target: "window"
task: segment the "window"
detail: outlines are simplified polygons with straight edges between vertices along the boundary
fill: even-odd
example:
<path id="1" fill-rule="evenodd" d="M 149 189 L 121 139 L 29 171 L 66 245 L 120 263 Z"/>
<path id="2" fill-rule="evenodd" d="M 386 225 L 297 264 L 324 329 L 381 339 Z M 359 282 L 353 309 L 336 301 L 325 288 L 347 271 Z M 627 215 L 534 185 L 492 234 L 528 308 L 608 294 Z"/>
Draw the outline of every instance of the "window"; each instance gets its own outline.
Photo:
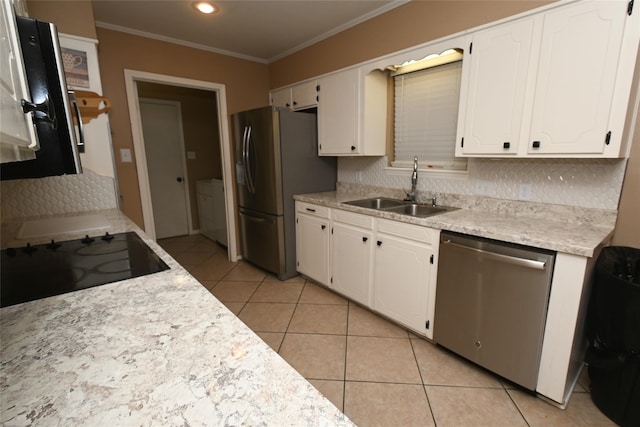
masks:
<path id="1" fill-rule="evenodd" d="M 397 67 L 394 76 L 394 154 L 393 167 L 412 167 L 414 155 L 418 157 L 420 168 L 435 168 L 445 170 L 466 170 L 467 159 L 455 157 L 455 146 L 462 66 L 461 55 L 457 50 L 451 57 L 456 58 L 444 64 L 416 70 L 417 64 L 409 65 L 414 69 L 406 73 L 406 67 Z"/>

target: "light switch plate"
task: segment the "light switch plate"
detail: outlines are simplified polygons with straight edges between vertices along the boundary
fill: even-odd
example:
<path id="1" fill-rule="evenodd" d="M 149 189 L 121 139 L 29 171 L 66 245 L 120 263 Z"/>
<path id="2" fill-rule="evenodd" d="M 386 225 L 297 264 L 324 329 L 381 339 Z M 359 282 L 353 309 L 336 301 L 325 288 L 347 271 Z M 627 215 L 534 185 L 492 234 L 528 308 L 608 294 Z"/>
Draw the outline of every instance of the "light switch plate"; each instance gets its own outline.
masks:
<path id="1" fill-rule="evenodd" d="M 121 162 L 126 163 L 130 163 L 132 162 L 132 158 L 131 151 L 130 149 L 120 149 L 120 154 Z"/>
<path id="2" fill-rule="evenodd" d="M 192 160 L 196 159 L 196 152 L 194 151 L 187 151 L 187 159 Z"/>

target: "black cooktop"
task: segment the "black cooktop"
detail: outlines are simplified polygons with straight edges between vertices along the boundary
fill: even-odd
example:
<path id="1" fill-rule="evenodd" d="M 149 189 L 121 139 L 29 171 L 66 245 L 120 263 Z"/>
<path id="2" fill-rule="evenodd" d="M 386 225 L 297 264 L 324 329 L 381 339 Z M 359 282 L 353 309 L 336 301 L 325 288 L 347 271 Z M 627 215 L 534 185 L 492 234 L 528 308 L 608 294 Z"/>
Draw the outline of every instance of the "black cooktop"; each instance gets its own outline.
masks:
<path id="1" fill-rule="evenodd" d="M 52 241 L 47 244 L 4 249 L 1 253 L 0 307 L 4 307 L 30 301 L 163 271 L 169 268 L 135 232 L 112 234 L 106 233 L 105 235 L 61 242 Z"/>

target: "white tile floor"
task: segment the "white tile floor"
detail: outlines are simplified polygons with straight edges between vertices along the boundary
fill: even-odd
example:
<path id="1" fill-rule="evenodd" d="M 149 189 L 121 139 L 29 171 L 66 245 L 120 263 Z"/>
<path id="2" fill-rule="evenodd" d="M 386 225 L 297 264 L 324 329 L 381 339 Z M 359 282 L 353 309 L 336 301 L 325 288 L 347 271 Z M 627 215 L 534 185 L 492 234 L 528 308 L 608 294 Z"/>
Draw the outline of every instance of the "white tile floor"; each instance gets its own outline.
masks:
<path id="1" fill-rule="evenodd" d="M 590 398 L 586 370 L 566 410 L 561 410 L 510 385 L 496 376 L 433 344 L 410 333 L 394 324 L 310 281 L 297 277 L 284 282 L 246 263 L 229 263 L 224 248 L 199 235 L 160 240 L 160 245 L 245 323 L 359 426 L 611 426 L 615 425 L 595 407 Z"/>

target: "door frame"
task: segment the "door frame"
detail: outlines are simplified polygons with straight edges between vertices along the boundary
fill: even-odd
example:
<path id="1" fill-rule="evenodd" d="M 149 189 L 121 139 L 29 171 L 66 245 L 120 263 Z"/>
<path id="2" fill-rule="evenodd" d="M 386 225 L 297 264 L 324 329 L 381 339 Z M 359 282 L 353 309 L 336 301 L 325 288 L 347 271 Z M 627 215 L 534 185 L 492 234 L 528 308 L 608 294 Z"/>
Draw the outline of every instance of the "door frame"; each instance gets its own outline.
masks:
<path id="1" fill-rule="evenodd" d="M 177 101 L 148 98 L 142 98 L 138 98 L 139 103 L 155 104 L 174 107 L 178 116 L 178 121 L 177 125 L 179 130 L 180 137 L 178 143 L 181 156 L 180 161 L 182 170 L 181 174 L 183 179 L 184 187 L 187 227 L 188 234 L 193 234 L 193 223 L 191 215 L 191 202 L 189 192 L 189 184 L 187 164 L 185 152 L 185 148 L 183 128 L 181 107 L 181 103 Z M 152 212 L 154 236 L 156 234 L 155 223 Z M 146 160 L 146 150 L 145 152 L 145 163 L 148 168 L 148 163 Z M 143 147 L 146 147 L 144 143 L 144 135 L 143 138 Z M 147 175 L 148 177 L 148 169 L 146 169 Z"/>
<path id="2" fill-rule="evenodd" d="M 138 101 L 137 81 L 141 81 L 211 91 L 216 93 L 216 100 L 218 108 L 218 117 L 220 137 L 220 145 L 225 196 L 225 206 L 227 214 L 227 223 L 228 259 L 233 262 L 240 260 L 238 252 L 236 227 L 236 208 L 234 200 L 232 167 L 233 165 L 227 113 L 226 86 L 221 84 L 184 78 L 141 71 L 125 69 L 124 73 L 128 107 L 129 111 L 138 179 L 145 231 L 151 238 L 156 239 L 154 225 L 149 182 L 139 106 Z"/>

